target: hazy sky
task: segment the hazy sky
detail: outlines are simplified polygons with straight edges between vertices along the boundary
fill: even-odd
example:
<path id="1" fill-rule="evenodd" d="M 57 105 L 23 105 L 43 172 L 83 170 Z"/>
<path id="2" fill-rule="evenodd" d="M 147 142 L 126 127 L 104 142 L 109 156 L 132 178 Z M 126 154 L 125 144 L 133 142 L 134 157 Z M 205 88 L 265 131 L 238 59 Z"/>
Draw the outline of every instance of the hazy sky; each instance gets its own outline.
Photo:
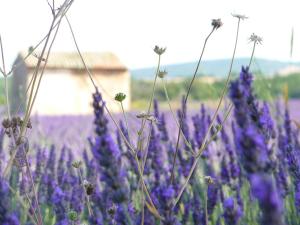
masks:
<path id="1" fill-rule="evenodd" d="M 68 14 L 78 40 L 79 45 L 82 51 L 111 51 L 117 54 L 128 67 L 135 68 L 156 65 L 156 57 L 152 50 L 155 45 L 167 47 L 167 51 L 162 60 L 163 64 L 192 61 L 198 58 L 205 37 L 211 29 L 211 18 L 221 18 L 225 25 L 212 35 L 203 59 L 229 58 L 232 54 L 237 20 L 231 16 L 231 13 L 245 14 L 250 18 L 242 22 L 241 26 L 239 44 L 237 50 L 237 56 L 250 56 L 252 46 L 248 42 L 248 38 L 253 32 L 263 38 L 263 45 L 257 48 L 256 56 L 272 59 L 289 60 L 291 30 L 294 26 L 294 51 L 293 60 L 300 61 L 300 2 L 296 0 L 253 0 L 249 1 L 235 0 L 204 1 L 198 0 L 84 0 L 75 0 Z M 45 0 L 0 0 L 0 32 L 3 39 L 7 65 L 11 64 L 18 51 L 27 50 L 29 46 L 34 45 L 45 35 L 51 21 L 51 13 Z M 53 49 L 55 51 L 76 51 L 66 23 L 64 21 Z"/>

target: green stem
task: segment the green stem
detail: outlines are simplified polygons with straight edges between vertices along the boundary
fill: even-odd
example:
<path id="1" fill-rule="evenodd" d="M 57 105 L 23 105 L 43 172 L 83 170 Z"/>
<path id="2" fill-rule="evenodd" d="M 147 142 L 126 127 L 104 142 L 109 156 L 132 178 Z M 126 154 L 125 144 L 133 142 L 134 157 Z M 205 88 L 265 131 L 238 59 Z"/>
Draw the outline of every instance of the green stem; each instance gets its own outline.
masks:
<path id="1" fill-rule="evenodd" d="M 150 99 L 148 108 L 147 113 L 148 114 L 149 114 L 151 109 L 152 103 L 154 96 L 154 95 L 156 84 L 157 79 L 159 72 L 160 65 L 161 55 L 158 56 L 158 61 L 155 77 L 152 88 L 152 91 Z M 141 127 L 139 131 L 138 132 L 138 139 L 137 146 L 140 146 L 141 142 L 141 136 L 142 136 L 146 121 L 145 117 L 144 119 L 143 117 Z"/>
<path id="2" fill-rule="evenodd" d="M 129 143 L 131 143 L 131 139 L 132 140 L 130 135 L 129 126 L 126 114 L 125 113 L 124 107 L 122 102 L 120 102 L 122 111 L 126 125 L 127 132 L 129 141 Z"/>
<path id="3" fill-rule="evenodd" d="M 248 66 L 249 70 L 253 59 L 254 54 L 256 45 L 257 43 L 257 41 L 254 41 L 254 42 L 251 55 L 250 60 Z"/>
<path id="4" fill-rule="evenodd" d="M 230 80 L 232 68 L 236 50 L 238 40 L 239 32 L 240 19 L 238 19 L 237 30 L 236 37 L 233 54 L 231 61 L 230 67 L 226 82 L 224 87 L 216 110 L 214 114 L 210 125 L 206 133 L 198 154 L 197 154 L 190 171 L 188 176 L 185 181 L 178 195 L 175 199 L 173 207 L 175 207 L 188 184 L 189 180 L 190 180 L 195 170 L 199 159 L 204 149 L 205 149 L 207 140 L 211 129 L 214 123 L 220 108 L 222 102 L 224 97 Z"/>
<path id="5" fill-rule="evenodd" d="M 182 135 L 186 145 L 187 145 L 190 150 L 194 153 L 194 150 L 193 150 L 191 145 L 185 136 L 182 130 L 181 128 L 180 130 L 180 126 L 178 120 L 177 120 L 173 109 L 172 108 L 168 94 L 167 88 L 165 82 L 164 78 L 162 78 L 162 80 L 164 91 L 167 101 L 169 108 L 171 112 L 173 118 L 178 128 Z"/>
<path id="6" fill-rule="evenodd" d="M 184 106 L 186 105 L 191 88 L 197 74 L 204 52 L 208 40 L 212 34 L 215 30 L 215 27 L 213 27 L 212 31 L 209 33 L 205 40 L 203 45 L 201 54 L 198 61 L 194 74 L 188 88 L 188 90 L 184 100 Z M 171 184 L 173 183 L 174 177 L 174 172 L 175 168 L 176 160 L 178 153 L 179 149 L 179 145 L 180 135 L 182 131 L 182 126 L 181 128 L 183 117 L 183 113 L 182 113 L 180 118 L 178 135 L 177 137 L 176 148 L 175 153 L 173 158 L 171 174 Z"/>
<path id="7" fill-rule="evenodd" d="M 18 191 L 16 191 L 10 186 L 8 182 L 7 183 L 8 187 L 10 190 L 16 197 L 19 203 L 21 204 L 25 211 L 28 217 L 29 217 L 33 224 L 37 224 L 37 223 L 30 213 L 28 212 L 29 210 L 26 205 L 17 192 Z"/>
<path id="8" fill-rule="evenodd" d="M 206 184 L 206 192 L 204 197 L 205 199 L 205 225 L 208 225 L 208 212 L 207 208 L 208 202 L 208 196 L 207 198 L 208 192 L 208 185 L 210 184 Z"/>
<path id="9" fill-rule="evenodd" d="M 89 197 L 86 192 L 85 190 L 84 191 L 86 200 L 86 202 L 88 210 L 89 216 L 93 216 L 93 213 L 89 199 Z M 84 185 L 83 182 L 83 178 L 80 168 L 76 169 L 78 170 L 78 173 L 80 178 L 80 182 L 83 188 L 84 190 L 85 189 Z"/>
<path id="10" fill-rule="evenodd" d="M 4 53 L 2 41 L 1 34 L 0 37 L 0 43 L 1 51 L 2 61 L 2 65 L 3 71 L 0 71 L 3 73 L 4 77 L 4 84 L 6 100 L 7 112 L 8 119 L 11 120 L 10 107 L 9 101 L 8 86 L 7 76 L 6 71 L 5 64 Z"/>

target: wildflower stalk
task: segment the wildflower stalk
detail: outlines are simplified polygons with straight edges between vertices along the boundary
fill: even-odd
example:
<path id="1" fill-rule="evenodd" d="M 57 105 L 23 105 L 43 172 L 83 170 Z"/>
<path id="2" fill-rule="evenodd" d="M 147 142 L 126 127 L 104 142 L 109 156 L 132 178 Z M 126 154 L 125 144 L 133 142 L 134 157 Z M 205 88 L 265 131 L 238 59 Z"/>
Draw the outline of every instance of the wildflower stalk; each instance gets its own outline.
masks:
<path id="1" fill-rule="evenodd" d="M 53 28 L 53 26 L 56 20 L 56 18 L 55 17 L 52 21 L 44 46 L 42 50 L 42 52 L 38 60 L 37 67 L 36 65 L 35 70 L 33 74 L 33 79 L 31 87 L 31 91 L 29 97 L 28 103 L 26 108 L 24 121 L 22 125 L 20 131 L 19 138 L 23 137 L 27 124 L 28 123 L 31 111 L 34 101 L 32 102 L 33 93 L 35 84 L 37 78 L 37 74 L 41 65 L 41 61 L 43 60 L 43 56 L 46 50 Z M 7 176 L 12 165 L 16 154 L 17 145 L 15 145 L 12 155 L 7 165 L 4 170 L 3 175 L 5 177 Z M 74 0 L 70 0 L 70 1 L 66 9 L 62 8 L 60 8 L 60 10 L 57 14 L 57 15 L 61 14 L 60 12 L 65 9 L 65 13 L 64 11 L 65 14 L 70 7 L 73 1 Z M 45 68 L 47 63 L 46 57 L 43 72 Z M 60 23 L 62 18 L 62 16 L 58 22 L 59 25 Z M 38 91 L 38 88 L 36 91 L 35 98 Z M 66 0 L 64 4 L 63 5 L 65 5 L 65 3 L 69 1 L 69 0 Z M 55 37 L 52 42 L 52 44 L 53 44 Z M 50 52 L 49 50 L 48 55 L 48 57 Z"/>
<path id="2" fill-rule="evenodd" d="M 214 25 L 211 31 L 205 39 L 200 56 L 195 70 L 191 81 L 189 85 L 187 93 L 184 100 L 184 106 L 186 105 L 190 92 L 191 88 L 197 74 L 204 52 L 207 42 L 212 34 L 216 29 L 216 28 Z M 170 181 L 172 185 L 174 178 L 174 176 L 176 159 L 178 154 L 179 149 L 179 145 L 180 135 L 183 131 L 182 130 L 182 125 L 183 115 L 182 113 L 180 119 L 179 124 L 179 128 L 176 145 L 176 148 L 173 159 L 171 173 L 171 177 Z"/>
<path id="3" fill-rule="evenodd" d="M 153 202 L 151 197 L 149 193 L 142 174 L 141 166 L 139 161 L 135 150 L 131 144 L 128 141 L 122 130 L 120 128 L 106 104 L 104 104 L 104 108 L 113 122 L 117 129 L 119 131 L 122 138 L 125 143 L 131 151 L 137 164 L 138 170 L 138 174 L 141 179 L 143 190 L 146 194 L 147 198 L 149 199 L 150 203 L 149 207 L 152 207 L 149 209 L 153 211 L 150 212 L 155 216 L 160 219 L 162 219 L 162 218 L 159 213 Z M 84 66 L 95 89 L 96 90 L 98 89 L 94 81 L 91 73 L 87 66 L 79 48 L 76 41 L 74 33 L 72 33 L 73 40 L 75 43 L 77 51 Z M 69 27 L 71 31 L 71 25 L 69 21 Z M 65 18 L 67 18 L 66 16 L 65 14 Z"/>
<path id="4" fill-rule="evenodd" d="M 204 196 L 205 200 L 204 199 L 205 203 L 205 207 L 204 205 L 205 209 L 205 225 L 206 225 L 210 224 L 208 222 L 208 208 L 207 210 L 208 202 L 208 195 L 207 197 L 208 191 L 208 185 L 210 184 L 206 184 L 206 192 Z"/>
<path id="5" fill-rule="evenodd" d="M 158 54 L 158 60 L 156 72 L 155 77 L 152 88 L 152 92 L 150 98 L 149 104 L 147 112 L 147 115 L 149 115 L 152 104 L 152 103 L 154 96 L 155 89 L 156 85 L 157 78 L 159 73 L 161 57 L 161 54 Z M 141 127 L 139 131 L 138 130 L 138 135 L 137 146 L 140 146 L 142 149 L 141 143 L 141 139 L 145 125 L 146 121 L 146 118 L 143 118 L 142 121 Z"/>
<path id="6" fill-rule="evenodd" d="M 129 128 L 127 116 L 126 116 L 123 104 L 122 100 L 120 103 L 121 107 L 125 122 L 128 135 L 129 143 L 131 143 L 131 139 L 132 141 Z"/>
<path id="7" fill-rule="evenodd" d="M 31 210 L 32 210 L 34 217 L 35 221 L 38 221 L 38 218 L 37 217 L 35 208 L 32 206 L 31 201 L 29 197 L 27 192 L 25 192 L 26 199 L 29 204 Z"/>
<path id="8" fill-rule="evenodd" d="M 180 129 L 180 125 L 176 117 L 171 105 L 167 89 L 164 78 L 162 78 L 162 80 L 164 91 L 167 101 L 169 108 L 171 112 L 173 118 L 177 126 L 183 137 L 185 143 L 192 152 L 194 153 L 194 149 L 193 151 L 191 144 L 190 143 L 185 136 L 181 128 Z"/>
<path id="9" fill-rule="evenodd" d="M 10 190 L 14 195 L 17 199 L 20 204 L 21 204 L 25 211 L 27 215 L 30 219 L 33 224 L 37 224 L 37 223 L 33 217 L 28 211 L 28 208 L 25 203 L 14 188 L 10 186 L 8 182 L 7 183 L 8 187 Z"/>
<path id="10" fill-rule="evenodd" d="M 47 39 L 48 35 L 48 32 L 35 46 L 31 48 L 31 52 L 30 50 L 27 54 L 23 59 L 23 61 L 26 61 L 28 58 L 32 53 L 33 52 Z M 15 69 L 19 68 L 21 66 L 23 62 L 20 62 L 12 66 L 11 70 L 6 74 L 9 75 L 13 73 Z M 57 23 L 52 27 L 52 31 L 53 30 L 58 26 L 59 22 L 55 22 Z M 29 87 L 26 88 L 29 89 Z M 27 92 L 26 93 L 27 95 Z"/>
<path id="11" fill-rule="evenodd" d="M 253 33 L 250 37 L 249 40 L 253 42 L 252 54 L 251 55 L 250 61 L 248 67 L 249 68 L 250 68 L 254 54 L 256 45 L 259 44 L 263 43 L 262 42 L 262 38 L 259 36 Z"/>
<path id="12" fill-rule="evenodd" d="M 145 158 L 141 158 L 142 168 L 142 175 L 143 175 L 146 162 L 148 155 L 149 146 L 150 142 L 152 129 L 153 129 L 152 122 L 151 123 L 149 133 L 147 140 L 145 151 L 146 151 L 144 157 Z M 144 223 L 144 215 L 145 209 L 144 211 L 145 204 L 145 200 L 144 191 L 142 191 L 141 202 L 142 212 L 141 225 L 145 224 Z M 142 185 L 140 180 L 139 182 L 140 186 Z"/>
<path id="13" fill-rule="evenodd" d="M 47 63 L 47 59 L 45 61 L 44 67 L 41 73 L 39 82 L 33 99 L 32 99 L 35 86 L 35 82 L 36 82 L 40 66 L 49 41 L 53 27 L 56 20 L 60 15 L 61 17 L 59 21 L 59 24 L 61 20 L 63 15 L 62 12 L 65 13 L 68 8 L 72 5 L 73 0 L 66 0 L 63 5 L 66 7 L 61 7 L 57 14 L 54 17 L 51 24 L 41 55 L 39 58 L 37 65 L 33 74 L 33 78 L 34 77 L 28 102 L 26 109 L 25 117 L 22 125 L 20 129 L 19 137 L 15 140 L 15 145 L 12 156 L 11 157 L 9 162 L 4 171 L 4 177 L 7 175 L 12 165 L 17 152 L 18 144 L 19 141 L 23 135 L 26 129 L 29 119 L 34 102 L 39 89 L 39 85 L 43 74 L 43 72 Z M 34 194 L 34 200 L 37 208 L 38 220 L 38 224 L 43 224 L 43 221 L 36 190 L 32 174 L 30 170 L 30 167 L 27 156 L 25 153 L 25 163 L 28 175 L 30 179 L 32 190 Z M 57 29 L 56 33 L 53 39 L 49 49 L 47 57 L 48 58 L 50 51 L 52 45 L 56 37 L 56 36 L 58 29 Z"/>
<path id="14" fill-rule="evenodd" d="M 253 45 L 252 51 L 250 59 L 248 66 L 249 70 L 253 59 L 254 54 L 256 45 L 256 40 L 255 42 L 254 40 Z"/>
<path id="15" fill-rule="evenodd" d="M 197 166 L 200 157 L 207 145 L 207 140 L 209 136 L 211 130 L 218 114 L 221 105 L 225 96 L 229 82 L 231 77 L 231 73 L 235 56 L 236 49 L 237 47 L 239 32 L 240 23 L 241 19 L 239 16 L 238 19 L 236 35 L 235 43 L 233 53 L 227 78 L 224 86 L 222 92 L 221 96 L 218 103 L 216 111 L 215 111 L 211 122 L 205 135 L 202 143 L 195 157 L 195 159 L 191 168 L 189 174 L 185 180 L 185 181 L 176 198 L 175 199 L 173 207 L 175 207 L 179 201 L 191 178 Z"/>
<path id="16" fill-rule="evenodd" d="M 9 99 L 8 90 L 8 83 L 7 79 L 8 75 L 6 73 L 5 62 L 4 57 L 4 53 L 2 39 L 0 34 L 0 46 L 1 50 L 2 64 L 2 68 L 1 72 L 3 73 L 4 79 L 4 86 L 6 99 L 7 113 L 8 119 L 11 120 L 10 109 Z"/>
<path id="17" fill-rule="evenodd" d="M 83 59 L 81 52 L 79 49 L 75 36 L 75 35 L 72 28 L 71 24 L 66 14 L 65 17 L 65 18 L 68 24 L 70 31 L 72 35 L 73 40 L 76 47 L 78 53 L 81 59 Z M 92 75 L 86 64 L 84 60 L 81 60 L 87 72 L 91 82 L 92 82 L 93 85 L 96 90 L 97 87 L 92 77 Z"/>
<path id="18" fill-rule="evenodd" d="M 87 191 L 84 191 L 86 199 L 86 203 L 88 210 L 89 216 L 93 216 L 93 213 L 90 202 L 89 197 L 86 192 Z M 85 188 L 83 182 L 83 178 L 80 168 L 77 168 L 81 184 L 85 190 Z"/>

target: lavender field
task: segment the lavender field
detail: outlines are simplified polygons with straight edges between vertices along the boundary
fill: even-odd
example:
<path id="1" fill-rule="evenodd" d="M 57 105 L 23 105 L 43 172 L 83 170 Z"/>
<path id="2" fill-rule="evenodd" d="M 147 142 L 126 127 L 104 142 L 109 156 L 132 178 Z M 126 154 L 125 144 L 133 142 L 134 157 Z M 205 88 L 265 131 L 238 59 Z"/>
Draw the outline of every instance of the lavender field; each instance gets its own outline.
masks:
<path id="1" fill-rule="evenodd" d="M 107 54 L 103 64 L 92 69 L 90 62 L 81 51 L 67 13 L 73 4 L 73 0 L 65 0 L 58 6 L 55 0 L 46 2 L 53 18 L 47 34 L 38 44 L 29 48 L 21 63 L 15 63 L 9 71 L 5 64 L 3 43 L 0 35 L 0 72 L 3 76 L 3 104 L 0 115 L 0 225 L 200 225 L 300 225 L 300 100 L 290 99 L 289 86 L 293 86 L 294 94 L 297 94 L 295 79 L 289 83 L 280 83 L 281 79 L 276 79 L 276 92 L 265 91 L 267 98 L 258 95 L 253 80 L 260 82 L 252 68 L 256 47 L 264 42 L 261 37 L 253 33 L 248 40 L 252 45 L 249 62 L 241 68 L 236 76 L 232 75 L 239 35 L 240 27 L 247 16 L 239 14 L 230 14 L 236 23 L 233 53 L 226 78 L 218 82 L 217 97 L 210 106 L 199 101 L 197 110 L 191 108 L 192 88 L 199 88 L 195 82 L 207 44 L 223 24 L 222 19 L 212 19 L 209 24 L 210 30 L 204 40 L 202 49 L 194 72 L 184 87 L 184 92 L 178 108 L 172 107 L 167 79 L 168 71 L 161 69 L 161 59 L 167 48 L 155 46 L 153 50 L 158 64 L 151 85 L 145 111 L 139 112 L 128 111 L 130 98 L 130 76 L 126 67 L 115 60 L 112 54 Z M 66 67 L 59 68 L 57 75 L 53 71 L 63 60 L 59 58 L 56 63 L 49 63 L 49 55 L 63 19 L 77 51 L 65 63 L 74 66 L 65 73 Z M 22 67 L 31 55 L 34 60 L 31 66 L 32 73 L 30 79 L 10 92 L 9 78 L 14 79 L 12 84 L 20 84 L 24 77 L 15 78 L 17 73 L 28 68 Z M 43 112 L 62 115 L 64 111 L 78 116 L 41 116 L 34 114 L 36 103 L 42 105 Z M 157 82 L 161 82 L 160 97 L 168 108 L 163 110 L 156 94 Z M 51 102 L 63 107 L 59 113 L 45 103 Z M 270 79 L 264 79 L 261 89 L 271 89 Z M 124 93 L 114 88 L 125 82 L 128 86 Z M 89 101 L 93 114 L 81 117 L 79 112 L 88 112 Z M 112 102 L 120 106 L 120 112 L 113 114 Z M 45 87 L 46 98 L 37 98 Z M 42 79 L 48 86 L 42 86 Z M 290 61 L 293 54 L 291 46 Z M 87 99 L 89 92 L 94 93 Z M 68 95 L 67 101 L 61 100 Z M 47 66 L 52 67 L 46 73 Z"/>
<path id="2" fill-rule="evenodd" d="M 171 176 L 173 157 L 176 149 L 177 127 L 170 114 L 159 111 L 159 103 L 154 100 L 153 119 L 144 120 L 147 131 L 144 135 L 144 150 L 138 150 L 135 156 L 121 134 L 108 118 L 104 109 L 104 103 L 98 91 L 93 96 L 94 115 L 87 117 L 32 117 L 32 129 L 25 144 L 20 145 L 9 180 L 1 179 L 1 224 L 33 224 L 37 209 L 34 202 L 29 206 L 20 202 L 18 198 L 30 198 L 32 194 L 22 154 L 28 147 L 30 166 L 36 186 L 44 224 L 213 224 L 300 224 L 300 158 L 299 129 L 297 125 L 299 102 L 290 100 L 287 105 L 281 99 L 270 103 L 258 101 L 252 88 L 252 75 L 247 69 L 243 69 L 238 79 L 230 83 L 228 96 L 233 106 L 229 119 L 223 123 L 224 113 L 220 112 L 209 135 L 208 142 L 192 175 L 186 188 L 179 194 L 197 158 L 196 150 L 201 148 L 207 129 L 211 123 L 213 111 L 202 105 L 198 112 L 190 112 L 184 107 L 177 111 L 178 121 L 183 117 L 181 126 L 184 136 L 191 145 L 187 145 L 182 139 L 179 143 L 178 156 L 175 163 L 175 170 L 173 182 Z M 130 139 L 122 115 L 116 116 L 122 131 L 128 141 L 137 141 L 136 132 L 142 121 L 132 113 L 128 122 L 130 129 Z M 1 167 L 2 173 L 8 159 L 7 150 L 9 146 L 8 139 L 3 130 L 1 137 Z M 143 174 L 143 182 L 139 177 L 139 169 Z M 143 183 L 147 187 L 147 192 L 143 192 Z M 136 159 L 143 163 L 138 165 Z"/>

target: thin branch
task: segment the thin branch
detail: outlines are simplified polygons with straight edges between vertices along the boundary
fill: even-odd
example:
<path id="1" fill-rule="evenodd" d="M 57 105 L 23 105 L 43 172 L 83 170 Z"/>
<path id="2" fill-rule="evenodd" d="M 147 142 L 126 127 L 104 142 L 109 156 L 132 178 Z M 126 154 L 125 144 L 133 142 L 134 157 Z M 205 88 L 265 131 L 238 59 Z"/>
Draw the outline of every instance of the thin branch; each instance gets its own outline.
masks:
<path id="1" fill-rule="evenodd" d="M 250 62 L 249 60 L 248 68 L 250 69 L 251 64 L 254 56 L 255 49 L 257 42 L 258 41 L 254 41 L 253 43 L 252 54 L 251 52 Z"/>
<path id="2" fill-rule="evenodd" d="M 3 73 L 4 77 L 4 86 L 6 99 L 7 115 L 9 120 L 11 120 L 10 105 L 9 98 L 8 83 L 8 79 L 7 81 L 8 75 L 7 76 L 6 71 L 4 55 L 3 45 L 1 35 L 0 36 L 0 46 L 1 50 L 2 64 L 3 71 L 0 71 Z"/>
<path id="3" fill-rule="evenodd" d="M 205 39 L 202 49 L 197 65 L 193 76 L 188 88 L 188 90 L 184 100 L 183 107 L 185 107 L 190 93 L 191 88 L 197 74 L 204 52 L 208 40 L 216 28 L 214 26 L 213 28 L 206 38 Z M 179 123 L 179 128 L 176 145 L 176 148 L 173 159 L 171 173 L 171 184 L 173 183 L 174 177 L 174 172 L 175 168 L 176 160 L 178 154 L 179 148 L 179 143 L 181 131 L 182 129 L 183 114 L 182 112 Z"/>
<path id="4" fill-rule="evenodd" d="M 169 108 L 171 112 L 173 118 L 178 128 L 181 133 L 185 143 L 192 152 L 193 153 L 195 153 L 190 143 L 185 136 L 182 129 L 181 130 L 180 125 L 176 117 L 173 109 L 172 108 L 170 100 L 167 89 L 164 78 L 162 78 L 162 80 L 164 91 L 167 101 Z"/>
<path id="5" fill-rule="evenodd" d="M 17 192 L 17 191 L 12 188 L 8 182 L 7 183 L 8 187 L 10 190 L 14 195 L 17 199 L 18 201 L 22 206 L 24 208 L 27 215 L 30 219 L 33 224 L 37 224 L 37 223 L 30 213 L 28 213 L 28 209 L 26 205 Z"/>
<path id="6" fill-rule="evenodd" d="M 149 193 L 143 177 L 141 171 L 141 166 L 137 157 L 135 149 L 130 144 L 122 131 L 115 120 L 107 106 L 104 103 L 104 107 L 109 116 L 110 117 L 120 133 L 121 136 L 123 140 L 133 153 L 135 160 L 137 164 L 138 170 L 139 175 L 141 179 L 143 188 L 146 195 L 150 202 L 151 206 L 152 207 L 154 216 L 155 216 L 160 219 L 163 219 L 160 215 L 152 200 L 152 199 Z M 85 68 L 85 69 L 88 73 L 90 79 L 95 89 L 96 92 L 98 89 L 92 77 L 92 75 L 86 64 L 84 59 L 78 46 L 76 42 L 76 48 L 82 62 Z M 72 33 L 73 38 L 74 42 L 76 41 L 74 33 Z M 70 22 L 68 22 L 70 30 L 71 30 L 71 26 Z M 65 17 L 67 20 L 66 14 Z"/>
<path id="7" fill-rule="evenodd" d="M 224 97 L 230 80 L 232 68 L 235 56 L 236 49 L 238 40 L 239 33 L 240 19 L 239 17 L 237 27 L 236 37 L 233 54 L 231 61 L 230 67 L 226 82 L 223 88 L 222 94 L 219 101 L 217 108 L 214 114 L 210 125 L 205 135 L 204 139 L 200 148 L 198 154 L 197 154 L 191 169 L 188 176 L 185 181 L 179 193 L 175 199 L 173 207 L 175 207 L 188 184 L 196 168 L 200 156 L 205 148 L 207 144 L 206 144 L 210 131 L 212 128 L 220 108 L 222 102 Z"/>

